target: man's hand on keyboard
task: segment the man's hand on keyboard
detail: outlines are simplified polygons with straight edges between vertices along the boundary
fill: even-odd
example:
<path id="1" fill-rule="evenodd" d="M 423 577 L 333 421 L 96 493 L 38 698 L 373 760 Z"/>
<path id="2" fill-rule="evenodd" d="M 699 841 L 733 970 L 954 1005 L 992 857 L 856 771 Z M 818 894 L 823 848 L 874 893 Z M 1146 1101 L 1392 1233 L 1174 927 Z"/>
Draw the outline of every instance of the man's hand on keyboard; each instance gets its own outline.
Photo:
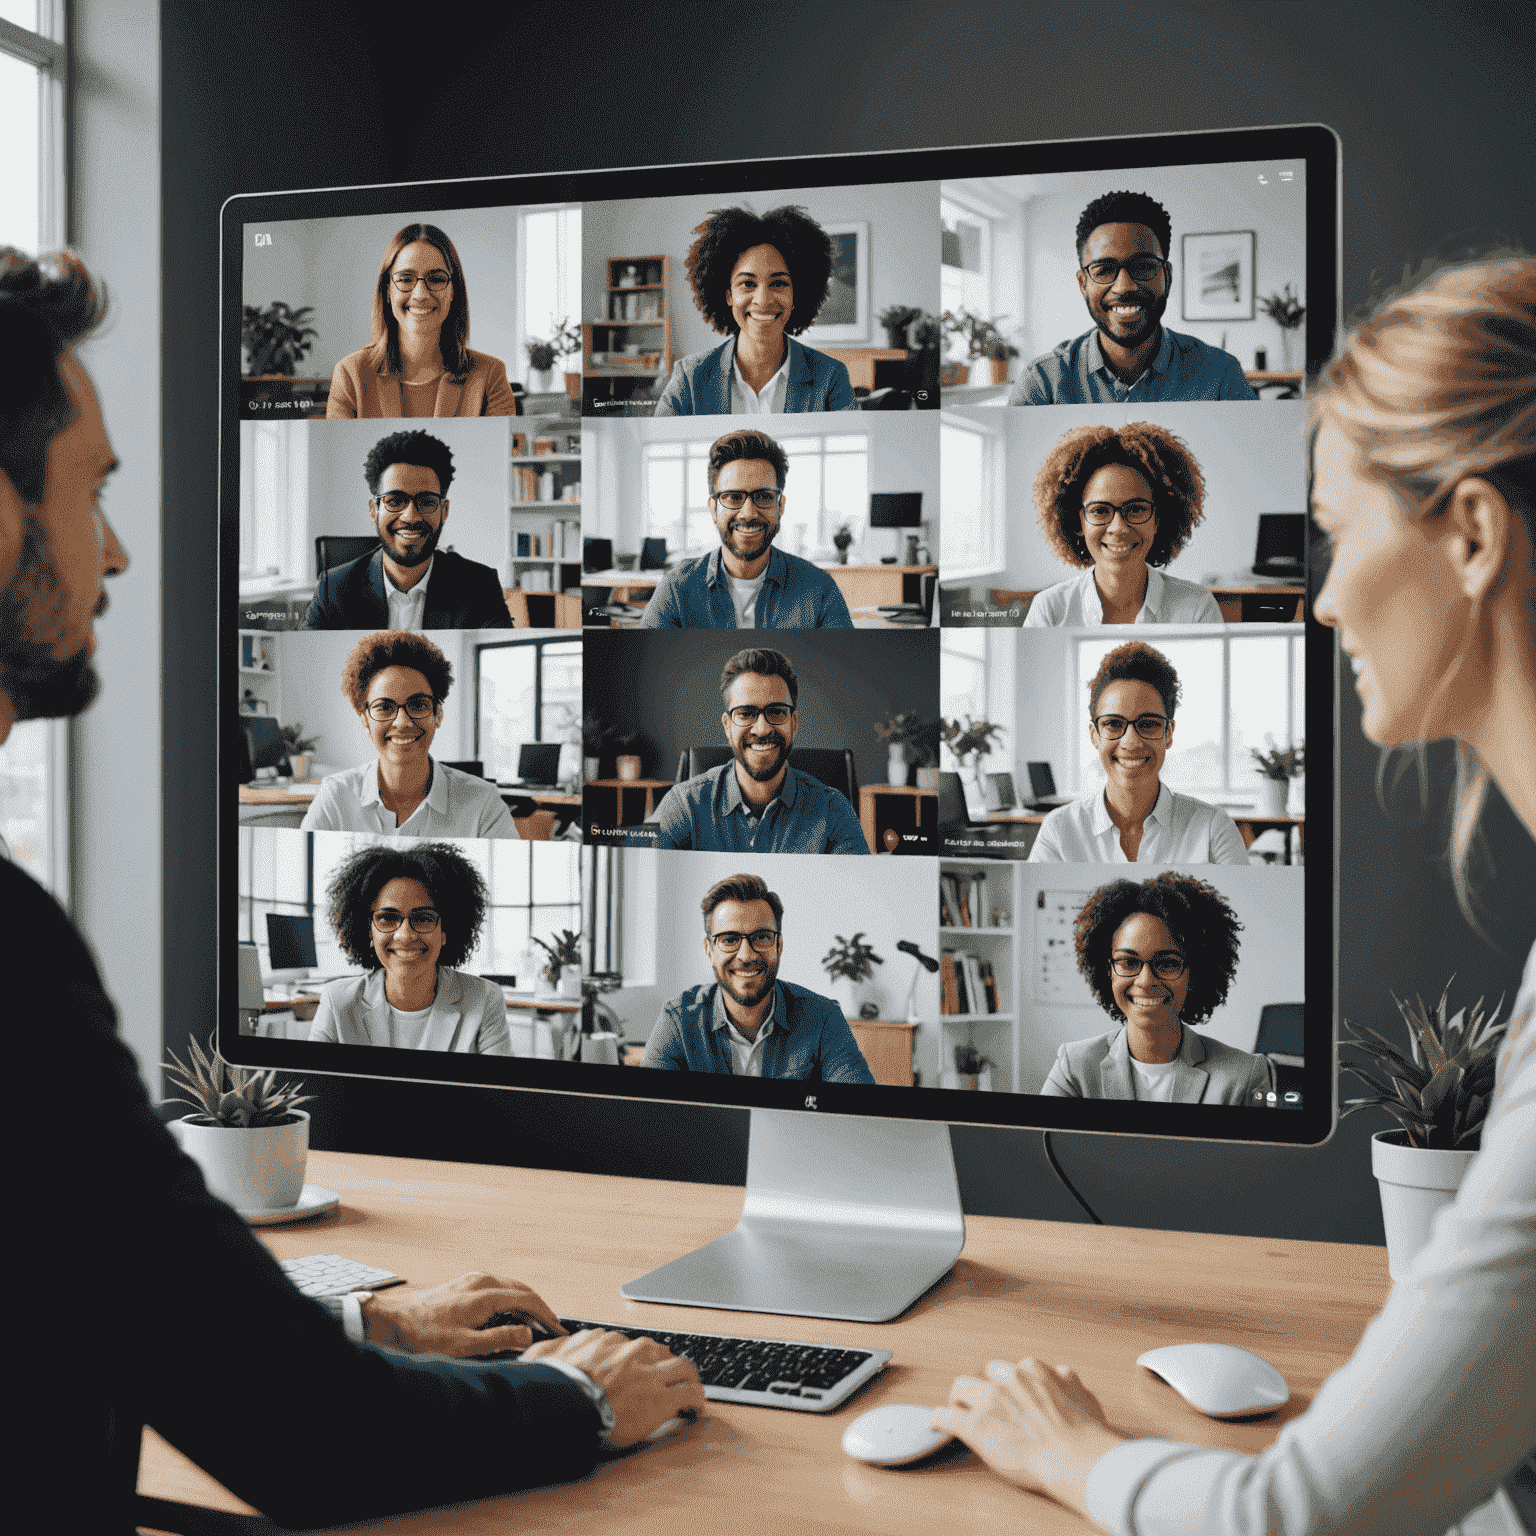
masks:
<path id="1" fill-rule="evenodd" d="M 706 1397 L 692 1361 L 675 1356 L 655 1340 L 642 1337 L 633 1340 L 611 1331 L 585 1330 L 569 1337 L 539 1342 L 523 1352 L 524 1362 L 558 1358 L 585 1372 L 604 1390 L 616 1419 L 607 1443 L 616 1450 L 635 1445 L 669 1420 L 687 1412 L 695 1417 L 704 1411 Z"/>
<path id="2" fill-rule="evenodd" d="M 496 1313 L 516 1311 L 539 1323 L 542 1334 L 565 1335 L 554 1312 L 532 1289 L 515 1281 L 507 1281 L 485 1273 L 468 1273 L 433 1289 L 417 1292 L 388 1291 L 374 1294 L 362 1309 L 367 1341 L 418 1353 L 436 1353 L 459 1358 L 527 1348 L 535 1334 L 528 1324 L 509 1324 L 486 1329 L 482 1326 Z"/>

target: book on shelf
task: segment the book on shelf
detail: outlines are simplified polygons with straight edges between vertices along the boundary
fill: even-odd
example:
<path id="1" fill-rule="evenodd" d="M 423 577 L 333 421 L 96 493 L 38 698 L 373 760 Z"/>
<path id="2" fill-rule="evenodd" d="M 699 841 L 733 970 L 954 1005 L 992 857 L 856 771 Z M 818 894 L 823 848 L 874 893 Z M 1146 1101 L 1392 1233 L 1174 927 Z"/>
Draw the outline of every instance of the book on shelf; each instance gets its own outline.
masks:
<path id="1" fill-rule="evenodd" d="M 955 963 L 955 951 L 944 949 L 941 953 L 941 1013 L 945 1015 L 954 1015 L 962 1012 L 959 995 L 959 985 Z"/>
<path id="2" fill-rule="evenodd" d="M 513 466 L 512 485 L 512 501 L 517 502 L 536 502 L 539 498 L 539 476 L 529 465 Z"/>
<path id="3" fill-rule="evenodd" d="M 526 567 L 520 574 L 519 585 L 524 591 L 535 592 L 546 592 L 553 590 L 552 575 L 550 569 L 539 567 Z"/>

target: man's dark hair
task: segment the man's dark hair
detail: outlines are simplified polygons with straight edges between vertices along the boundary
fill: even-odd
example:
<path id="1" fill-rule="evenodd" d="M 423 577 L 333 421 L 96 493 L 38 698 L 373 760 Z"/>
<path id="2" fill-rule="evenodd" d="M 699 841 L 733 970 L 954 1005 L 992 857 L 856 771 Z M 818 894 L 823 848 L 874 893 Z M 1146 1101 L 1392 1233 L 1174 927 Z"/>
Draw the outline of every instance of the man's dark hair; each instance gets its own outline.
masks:
<path id="1" fill-rule="evenodd" d="M 49 442 L 73 419 L 73 408 L 58 364 L 64 351 L 89 335 L 105 318 L 106 294 L 74 252 L 64 251 L 46 259 L 46 266 L 12 247 L 0 248 L 0 383 L 0 466 L 24 503 L 37 507 L 45 498 Z"/>
<path id="2" fill-rule="evenodd" d="M 826 297 L 832 270 L 832 240 L 801 206 L 785 205 L 760 217 L 743 207 L 713 210 L 693 231 L 698 237 L 689 250 L 685 264 L 697 308 L 715 331 L 731 336 L 740 330 L 727 302 L 734 266 L 744 252 L 762 244 L 778 249 L 788 269 L 794 293 L 793 309 L 784 329 L 787 335 L 797 335 L 812 324 Z"/>
<path id="3" fill-rule="evenodd" d="M 1171 221 L 1165 209 L 1145 193 L 1126 191 L 1106 193 L 1089 203 L 1079 218 L 1075 234 L 1077 258 L 1081 267 L 1087 241 L 1096 228 L 1107 223 L 1134 223 L 1149 228 L 1158 239 L 1164 259 L 1170 258 L 1171 242 Z"/>
<path id="4" fill-rule="evenodd" d="M 385 471 L 395 463 L 429 468 L 437 475 L 440 495 L 446 495 L 454 474 L 453 457 L 448 445 L 420 429 L 393 433 L 379 440 L 370 450 L 365 460 L 364 475 L 372 497 L 378 497 L 380 480 Z"/>
<path id="5" fill-rule="evenodd" d="M 777 894 L 770 890 L 762 877 L 749 874 L 737 874 L 721 880 L 710 888 L 701 902 L 705 935 L 712 933 L 712 914 L 716 907 L 728 901 L 747 902 L 762 901 L 768 904 L 773 913 L 775 924 L 782 932 L 783 904 Z"/>
<path id="6" fill-rule="evenodd" d="M 393 665 L 418 670 L 426 678 L 434 698 L 440 704 L 447 698 L 453 678 L 452 665 L 438 647 L 423 635 L 402 630 L 380 630 L 362 636 L 345 658 L 341 684 L 342 691 L 357 712 L 362 713 L 366 705 L 368 689 L 374 676 Z"/>
<path id="7" fill-rule="evenodd" d="M 783 489 L 789 465 L 787 456 L 782 447 L 764 432 L 751 429 L 738 429 L 723 435 L 711 445 L 708 461 L 708 488 L 711 496 L 715 495 L 718 473 L 730 462 L 760 460 L 770 463 L 774 471 L 779 490 Z"/>
<path id="8" fill-rule="evenodd" d="M 1140 681 L 1150 684 L 1158 691 L 1166 717 L 1172 721 L 1181 698 L 1181 687 L 1176 670 L 1162 653 L 1142 641 L 1128 641 L 1106 653 L 1090 684 L 1090 720 L 1097 715 L 1100 698 L 1109 685 L 1119 681 Z"/>
<path id="9" fill-rule="evenodd" d="M 360 848 L 341 863 L 328 886 L 328 917 L 341 949 L 350 961 L 371 972 L 382 965 L 372 946 L 372 907 L 383 887 L 396 878 L 414 879 L 425 888 L 439 917 L 445 940 L 438 964 L 456 967 L 474 953 L 488 904 L 487 887 L 477 867 L 452 845 L 444 843 L 396 844 L 392 842 Z"/>
<path id="10" fill-rule="evenodd" d="M 721 673 L 720 690 L 723 700 L 727 698 L 731 687 L 738 677 L 747 673 L 771 677 L 776 676 L 785 679 L 792 707 L 797 705 L 798 693 L 798 680 L 793 666 L 788 657 L 775 650 L 766 647 L 743 649 L 729 659 Z"/>

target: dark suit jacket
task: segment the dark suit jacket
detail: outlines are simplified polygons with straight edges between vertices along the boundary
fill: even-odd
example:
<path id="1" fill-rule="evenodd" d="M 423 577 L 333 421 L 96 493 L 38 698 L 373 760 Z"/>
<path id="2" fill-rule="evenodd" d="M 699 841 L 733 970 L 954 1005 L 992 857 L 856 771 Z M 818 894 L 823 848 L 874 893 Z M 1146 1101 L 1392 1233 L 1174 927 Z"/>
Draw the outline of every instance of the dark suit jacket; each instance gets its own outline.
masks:
<path id="1" fill-rule="evenodd" d="M 25 963 L 7 981 L 8 1031 L 8 1067 L 26 1087 L 7 1112 L 12 1158 L 26 1158 L 9 1213 L 18 1230 L 46 1240 L 46 1271 L 27 1280 L 26 1324 L 8 1330 L 7 1395 L 18 1413 L 11 1432 L 14 1496 L 51 1502 L 52 1518 L 23 1523 L 30 1529 L 127 1533 L 143 1423 L 285 1528 L 340 1523 L 584 1475 L 595 1462 L 599 1429 L 597 1411 L 572 1381 L 546 1365 L 459 1363 L 350 1343 L 325 1308 L 299 1294 L 240 1216 L 208 1193 L 196 1164 L 182 1153 L 146 1097 L 134 1058 L 115 1034 L 115 1016 L 85 945 L 51 897 L 15 866 L 0 857 L 0 911 Z"/>
<path id="2" fill-rule="evenodd" d="M 513 627 L 496 569 L 465 558 L 450 550 L 439 549 L 434 555 L 422 625 L 423 630 Z M 303 623 L 305 628 L 375 630 L 389 625 L 382 549 L 372 554 L 327 571 L 320 579 Z"/>

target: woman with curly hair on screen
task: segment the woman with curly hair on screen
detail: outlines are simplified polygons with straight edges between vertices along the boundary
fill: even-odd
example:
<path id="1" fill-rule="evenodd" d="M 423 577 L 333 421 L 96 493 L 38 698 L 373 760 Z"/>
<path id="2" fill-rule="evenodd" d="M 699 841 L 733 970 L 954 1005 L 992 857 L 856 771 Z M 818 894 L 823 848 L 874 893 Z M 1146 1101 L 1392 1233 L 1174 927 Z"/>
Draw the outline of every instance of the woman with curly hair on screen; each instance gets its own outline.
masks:
<path id="1" fill-rule="evenodd" d="M 488 903 L 486 885 L 475 865 L 453 846 L 441 843 L 373 845 L 356 850 L 339 866 L 328 887 L 328 916 L 344 956 L 365 971 L 361 977 L 344 978 L 325 986 L 308 1037 L 310 1041 L 511 1056 L 505 999 L 499 985 L 457 969 L 472 954 L 478 940 Z"/>
<path id="2" fill-rule="evenodd" d="M 832 274 L 832 240 L 800 207 L 785 205 L 759 217 L 743 207 L 713 210 L 696 229 L 686 266 L 696 305 L 710 326 L 728 338 L 718 347 L 689 355 L 677 362 L 657 404 L 654 415 L 755 414 L 858 410 L 846 365 L 793 339 L 813 323 L 826 298 Z"/>
<path id="3" fill-rule="evenodd" d="M 401 630 L 381 630 L 363 636 L 346 656 L 341 686 L 376 754 L 376 760 L 326 776 L 300 826 L 304 831 L 360 831 L 417 837 L 518 838 L 516 827 L 494 784 L 434 760 L 430 752 L 453 677 L 451 665 L 437 646 L 420 634 Z"/>
<path id="4" fill-rule="evenodd" d="M 1074 931 L 1077 963 L 1101 1008 L 1120 1026 L 1105 1035 L 1063 1044 L 1040 1093 L 1052 1096 L 1193 1104 L 1262 1104 L 1275 1085 L 1269 1060 L 1196 1032 L 1226 1000 L 1237 969 L 1240 923 L 1220 891 L 1190 875 L 1166 872 L 1141 883 L 1119 879 L 1096 890 L 1077 916 Z"/>
<path id="5" fill-rule="evenodd" d="M 1084 572 L 1036 594 L 1024 622 L 1028 627 L 1142 623 L 1222 623 L 1220 610 L 1209 588 L 1164 574 L 1162 569 L 1182 551 L 1203 515 L 1204 480 L 1198 465 L 1180 438 L 1154 423 L 1138 422 L 1115 428 L 1103 425 L 1081 426 L 1068 431 L 1054 447 L 1035 479 L 1033 493 L 1039 523 L 1056 557 Z"/>

